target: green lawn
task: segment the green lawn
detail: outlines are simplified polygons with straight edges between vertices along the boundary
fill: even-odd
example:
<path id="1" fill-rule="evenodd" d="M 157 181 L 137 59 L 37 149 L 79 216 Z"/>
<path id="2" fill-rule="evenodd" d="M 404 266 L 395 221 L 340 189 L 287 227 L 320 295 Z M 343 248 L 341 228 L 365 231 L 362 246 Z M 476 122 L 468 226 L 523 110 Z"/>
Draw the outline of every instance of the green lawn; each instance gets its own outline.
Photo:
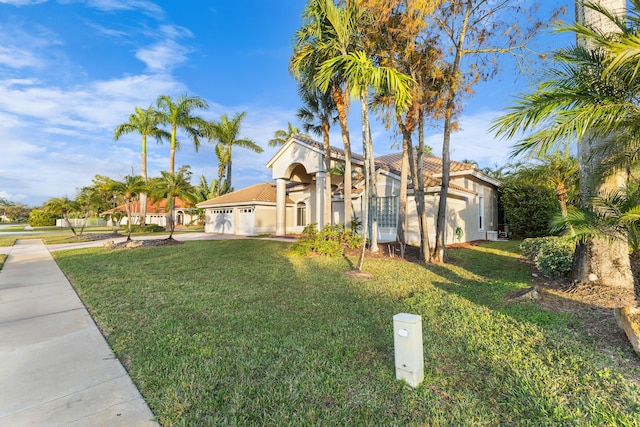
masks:
<path id="1" fill-rule="evenodd" d="M 56 260 L 73 283 L 163 426 L 236 425 L 559 425 L 640 425 L 640 391 L 634 379 L 639 375 L 629 352 L 596 350 L 592 339 L 580 331 L 578 318 L 544 311 L 533 303 L 505 303 L 502 297 L 530 285 L 529 267 L 517 261 L 517 242 L 495 243 L 451 252 L 455 265 L 425 267 L 404 262 L 366 259 L 365 268 L 376 276 L 372 279 L 351 279 L 341 274 L 350 267 L 348 259 L 303 258 L 287 255 L 288 243 L 254 240 L 188 242 L 182 246 L 116 250 L 94 249 L 54 252 Z M 400 312 L 418 313 L 423 317 L 425 373 L 424 384 L 414 390 L 395 380 L 393 353 L 392 316 Z"/>

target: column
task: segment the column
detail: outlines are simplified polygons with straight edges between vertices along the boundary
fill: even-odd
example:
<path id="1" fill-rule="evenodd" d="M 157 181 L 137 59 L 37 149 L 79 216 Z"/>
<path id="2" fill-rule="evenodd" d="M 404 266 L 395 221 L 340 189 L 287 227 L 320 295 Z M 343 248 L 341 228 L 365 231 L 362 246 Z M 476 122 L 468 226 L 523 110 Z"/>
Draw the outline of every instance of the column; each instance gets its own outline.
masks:
<path id="1" fill-rule="evenodd" d="M 325 224 L 324 215 L 325 186 L 326 172 L 316 172 L 316 179 L 315 194 L 316 198 L 315 203 L 316 207 L 315 211 L 316 221 L 318 224 L 318 230 L 322 229 Z"/>
<path id="2" fill-rule="evenodd" d="M 284 236 L 286 233 L 286 220 L 285 216 L 286 210 L 286 180 L 279 177 L 276 181 L 276 235 L 280 236 Z"/>

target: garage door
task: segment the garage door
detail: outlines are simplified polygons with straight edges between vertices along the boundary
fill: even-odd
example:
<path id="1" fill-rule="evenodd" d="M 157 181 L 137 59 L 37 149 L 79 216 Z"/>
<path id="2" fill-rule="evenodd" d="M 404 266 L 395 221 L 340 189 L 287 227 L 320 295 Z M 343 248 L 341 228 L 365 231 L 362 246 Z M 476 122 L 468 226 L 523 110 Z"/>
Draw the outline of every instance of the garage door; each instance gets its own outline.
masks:
<path id="1" fill-rule="evenodd" d="M 238 234 L 243 235 L 254 235 L 255 217 L 255 210 L 252 206 L 252 208 L 236 208 L 239 209 L 239 229 Z"/>
<path id="2" fill-rule="evenodd" d="M 233 234 L 234 232 L 234 213 L 232 207 L 227 209 L 216 209 L 210 210 L 209 221 L 209 230 L 214 233 Z"/>

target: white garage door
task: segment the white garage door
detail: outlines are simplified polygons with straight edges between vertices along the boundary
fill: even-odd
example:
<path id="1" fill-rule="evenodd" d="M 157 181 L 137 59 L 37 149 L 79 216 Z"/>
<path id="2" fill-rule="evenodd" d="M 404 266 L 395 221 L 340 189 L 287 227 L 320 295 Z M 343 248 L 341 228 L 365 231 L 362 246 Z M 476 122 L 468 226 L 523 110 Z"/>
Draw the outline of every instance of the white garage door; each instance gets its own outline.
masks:
<path id="1" fill-rule="evenodd" d="M 229 208 L 225 209 L 214 209 L 210 210 L 209 219 L 209 231 L 214 233 L 233 234 L 234 232 L 234 213 L 233 208 Z"/>
<path id="2" fill-rule="evenodd" d="M 252 208 L 237 208 L 239 211 L 239 230 L 238 234 L 243 235 L 254 235 L 255 219 L 255 210 L 252 206 Z"/>

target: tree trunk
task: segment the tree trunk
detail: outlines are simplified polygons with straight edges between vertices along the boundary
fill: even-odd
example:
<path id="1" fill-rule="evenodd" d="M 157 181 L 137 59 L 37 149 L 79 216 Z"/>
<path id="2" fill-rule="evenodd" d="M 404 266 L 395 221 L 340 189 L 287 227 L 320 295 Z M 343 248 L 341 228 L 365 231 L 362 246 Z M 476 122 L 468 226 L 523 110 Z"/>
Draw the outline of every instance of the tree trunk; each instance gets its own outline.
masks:
<path id="1" fill-rule="evenodd" d="M 347 120 L 346 111 L 345 98 L 344 93 L 339 86 L 332 86 L 332 96 L 336 104 L 341 131 L 341 134 L 344 146 L 345 165 L 344 174 L 344 221 L 346 229 L 351 229 L 352 212 L 351 205 L 352 202 L 351 197 L 352 193 L 351 189 L 352 185 L 352 179 L 351 175 L 352 171 L 351 158 L 350 138 Z"/>
<path id="2" fill-rule="evenodd" d="M 173 174 L 175 170 L 175 163 L 176 141 L 176 136 L 177 128 L 175 124 L 173 124 L 172 127 L 171 139 L 170 148 L 169 171 L 169 172 Z"/>
<path id="3" fill-rule="evenodd" d="M 398 124 L 402 133 L 402 147 L 401 170 L 399 195 L 398 210 L 397 239 L 402 244 L 406 244 L 407 199 L 407 191 L 409 168 L 409 144 L 410 134 L 407 138 L 405 126 L 402 123 L 402 119 L 398 116 Z"/>
<path id="4" fill-rule="evenodd" d="M 377 200 L 377 178 L 375 164 L 375 159 L 368 112 L 368 97 L 361 99 L 362 108 L 364 112 L 363 116 L 366 123 L 364 131 L 365 131 L 367 137 L 363 140 L 366 141 L 368 158 L 365 158 L 365 163 L 368 162 L 369 188 L 367 204 L 368 203 L 370 221 L 371 225 L 370 244 L 370 250 L 373 254 L 379 252 L 378 241 L 377 235 L 378 231 Z"/>
<path id="5" fill-rule="evenodd" d="M 589 283 L 593 282 L 603 286 L 629 288 L 633 286 L 633 278 L 628 253 L 629 249 L 627 239 L 620 239 L 610 242 L 599 239 L 589 239 L 576 247 L 572 269 L 572 279 L 580 283 Z M 578 143 L 578 155 L 580 194 L 580 201 L 582 209 L 590 207 L 590 201 L 592 197 L 608 191 L 617 191 L 626 183 L 627 177 L 624 172 L 615 173 L 603 180 L 600 179 L 599 168 L 604 158 L 604 154 L 598 149 L 601 142 L 587 136 Z M 576 2 L 576 18 L 582 24 L 593 26 L 603 33 L 618 32 L 618 28 L 600 14 L 583 6 L 581 2 Z M 609 0 L 609 9 L 620 17 L 624 17 L 626 13 L 626 0 Z M 578 45 L 586 45 L 584 39 L 578 37 L 577 41 Z"/>
<path id="6" fill-rule="evenodd" d="M 423 169 L 424 165 L 423 158 L 425 150 L 424 145 L 424 119 L 423 115 L 420 111 L 418 114 L 418 150 L 415 171 L 416 175 L 417 189 L 414 183 L 414 193 L 417 203 L 421 241 L 420 245 L 421 249 L 420 256 L 421 261 L 428 263 L 432 261 L 432 255 L 430 247 L 428 227 L 426 212 L 424 173 Z M 410 157 L 410 163 L 413 161 Z"/>
<path id="7" fill-rule="evenodd" d="M 141 175 L 145 182 L 146 185 L 147 181 L 147 162 L 146 135 L 143 135 L 142 138 L 141 163 Z M 146 224 L 147 200 L 147 193 L 143 191 L 140 195 L 140 219 L 139 223 L 143 228 Z"/>
<path id="8" fill-rule="evenodd" d="M 454 47 L 455 53 L 454 59 L 448 80 L 448 90 L 446 104 L 444 114 L 444 120 L 442 158 L 442 182 L 438 208 L 438 212 L 436 228 L 436 237 L 434 253 L 434 260 L 437 262 L 445 262 L 445 249 L 446 213 L 448 191 L 450 176 L 450 138 L 457 91 L 459 84 L 460 64 L 463 53 L 464 44 L 469 24 L 469 20 L 473 7 L 473 1 L 467 0 L 463 3 L 465 8 L 464 16 L 459 37 Z"/>
<path id="9" fill-rule="evenodd" d="M 362 218 L 363 228 L 362 241 L 360 250 L 360 254 L 356 269 L 362 271 L 366 249 L 367 234 L 372 230 L 369 226 L 369 215 L 370 201 L 371 181 L 369 157 L 371 155 L 369 151 L 368 136 L 366 129 L 366 123 L 365 114 L 366 109 L 363 104 L 366 104 L 366 100 L 364 100 L 364 95 L 361 91 L 360 97 L 362 109 L 362 136 L 364 160 L 364 176 L 365 182 L 364 191 L 362 199 L 364 201 L 362 209 Z"/>
<path id="10" fill-rule="evenodd" d="M 331 154 L 329 136 L 330 128 L 329 119 L 323 119 L 321 123 L 323 138 L 324 162 L 324 166 L 326 173 L 325 182 L 324 211 L 324 223 L 331 225 L 332 223 L 332 206 L 331 175 L 330 171 L 331 167 Z"/>
<path id="11" fill-rule="evenodd" d="M 228 148 L 228 159 L 226 175 L 226 179 L 229 190 L 231 191 L 232 185 L 232 146 L 230 143 L 227 148 Z"/>
<path id="12" fill-rule="evenodd" d="M 633 278 L 629 258 L 629 246 L 626 238 L 622 238 L 611 241 L 602 239 L 593 238 L 585 241 L 577 246 L 572 267 L 571 276 L 574 281 L 581 283 L 594 283 L 602 286 L 628 288 L 633 287 Z M 591 208 L 590 201 L 596 195 L 619 190 L 624 186 L 627 179 L 625 172 L 613 174 L 602 180 L 598 179 L 598 168 L 603 160 L 603 156 L 597 148 L 598 142 L 587 138 L 578 143 L 578 155 L 581 208 Z"/>
<path id="13" fill-rule="evenodd" d="M 128 228 L 127 241 L 131 240 L 131 235 L 132 229 L 131 225 L 132 222 L 130 204 L 130 199 L 125 199 L 125 204 L 126 212 L 128 220 Z"/>

